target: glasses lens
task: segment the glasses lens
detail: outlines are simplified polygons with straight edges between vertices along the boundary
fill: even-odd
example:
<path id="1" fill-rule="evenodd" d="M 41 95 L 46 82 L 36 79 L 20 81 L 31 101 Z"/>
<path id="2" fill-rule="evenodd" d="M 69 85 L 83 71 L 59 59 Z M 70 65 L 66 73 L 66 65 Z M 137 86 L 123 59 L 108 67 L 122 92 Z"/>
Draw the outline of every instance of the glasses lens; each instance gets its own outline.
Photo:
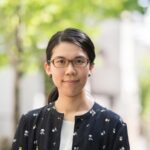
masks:
<path id="1" fill-rule="evenodd" d="M 68 61 L 64 58 L 57 58 L 53 60 L 53 62 L 54 66 L 59 68 L 64 67 L 66 66 L 67 62 Z"/>
<path id="2" fill-rule="evenodd" d="M 87 65 L 88 60 L 85 58 L 81 58 L 83 57 L 74 59 L 73 63 L 75 64 L 73 65 L 80 67 L 80 66 L 83 67 Z"/>

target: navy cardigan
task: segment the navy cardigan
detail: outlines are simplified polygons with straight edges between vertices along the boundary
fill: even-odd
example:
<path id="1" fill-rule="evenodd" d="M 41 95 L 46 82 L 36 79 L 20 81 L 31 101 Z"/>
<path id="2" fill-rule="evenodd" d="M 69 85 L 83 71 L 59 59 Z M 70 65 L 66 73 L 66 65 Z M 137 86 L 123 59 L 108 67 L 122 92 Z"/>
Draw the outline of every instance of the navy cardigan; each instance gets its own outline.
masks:
<path id="1" fill-rule="evenodd" d="M 89 111 L 83 115 L 75 117 L 75 121 L 73 139 L 72 150 L 129 150 L 129 143 L 128 139 L 127 126 L 122 120 L 120 116 L 96 103 L 95 103 Z M 60 136 L 63 119 L 64 115 L 56 111 L 54 102 L 53 102 L 39 109 L 33 110 L 22 116 L 18 125 L 15 136 L 13 140 L 12 149 L 10 150 L 59 150 L 60 142 Z"/>

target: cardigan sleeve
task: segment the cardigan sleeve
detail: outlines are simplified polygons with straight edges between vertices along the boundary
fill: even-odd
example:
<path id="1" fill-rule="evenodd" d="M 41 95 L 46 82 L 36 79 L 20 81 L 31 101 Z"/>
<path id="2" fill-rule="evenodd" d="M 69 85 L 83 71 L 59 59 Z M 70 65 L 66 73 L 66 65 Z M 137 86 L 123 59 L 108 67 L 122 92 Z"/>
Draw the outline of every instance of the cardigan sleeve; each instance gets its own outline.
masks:
<path id="1" fill-rule="evenodd" d="M 129 142 L 127 129 L 127 125 L 125 123 L 123 124 L 122 125 L 116 134 L 117 134 L 114 140 L 113 150 L 130 150 Z"/>
<path id="2" fill-rule="evenodd" d="M 24 116 L 23 114 L 19 122 L 16 132 L 14 137 L 13 142 L 11 149 L 12 150 L 28 150 L 28 146 L 27 142 L 28 144 L 27 140 L 28 142 L 29 131 L 27 126 L 27 122 L 25 114 Z"/>

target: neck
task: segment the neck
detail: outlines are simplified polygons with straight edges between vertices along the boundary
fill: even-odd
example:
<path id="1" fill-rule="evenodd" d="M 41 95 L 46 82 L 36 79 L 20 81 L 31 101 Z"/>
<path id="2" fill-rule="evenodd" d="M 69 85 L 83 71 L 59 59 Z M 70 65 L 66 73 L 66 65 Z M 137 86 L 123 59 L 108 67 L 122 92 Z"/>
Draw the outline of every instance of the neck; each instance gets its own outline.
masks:
<path id="1" fill-rule="evenodd" d="M 67 120 L 72 120 L 70 121 L 74 120 L 74 117 L 78 115 L 81 115 L 85 113 L 90 110 L 94 102 L 92 100 L 86 99 L 88 98 L 84 95 L 86 94 L 82 94 L 79 96 L 68 97 L 64 96 L 59 96 L 55 104 L 56 110 L 59 112 L 64 113 L 64 119 Z"/>

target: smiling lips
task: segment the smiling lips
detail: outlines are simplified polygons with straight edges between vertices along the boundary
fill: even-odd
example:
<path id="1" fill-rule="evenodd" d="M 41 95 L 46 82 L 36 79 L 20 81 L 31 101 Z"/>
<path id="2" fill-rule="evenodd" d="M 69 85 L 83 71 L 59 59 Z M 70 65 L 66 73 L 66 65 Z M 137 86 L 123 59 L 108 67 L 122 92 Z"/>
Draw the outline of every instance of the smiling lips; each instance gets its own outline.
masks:
<path id="1" fill-rule="evenodd" d="M 63 80 L 63 82 L 68 83 L 76 83 L 80 81 L 78 80 Z"/>

